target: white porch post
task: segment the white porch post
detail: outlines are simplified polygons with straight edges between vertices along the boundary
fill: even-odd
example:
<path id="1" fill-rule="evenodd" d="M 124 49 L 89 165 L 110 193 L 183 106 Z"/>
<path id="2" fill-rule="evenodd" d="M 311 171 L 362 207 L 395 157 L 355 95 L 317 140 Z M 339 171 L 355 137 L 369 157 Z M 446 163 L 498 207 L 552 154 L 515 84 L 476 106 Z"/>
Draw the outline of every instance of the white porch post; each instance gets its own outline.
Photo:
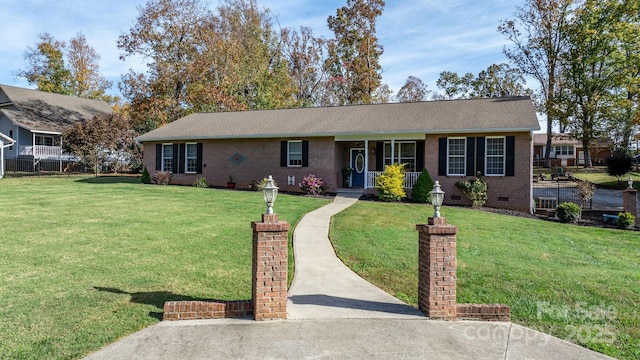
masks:
<path id="1" fill-rule="evenodd" d="M 62 153 L 63 139 L 61 134 L 60 137 L 60 150 L 59 167 L 61 173 L 63 171 L 62 164 L 63 166 L 62 159 Z"/>
<path id="2" fill-rule="evenodd" d="M 391 139 L 391 164 L 392 166 L 395 162 L 395 140 L 393 139 Z"/>
<path id="3" fill-rule="evenodd" d="M 35 133 L 32 132 L 32 151 L 33 167 L 33 171 L 35 174 L 36 170 L 36 157 L 35 159 L 36 151 L 36 147 L 35 149 L 36 144 L 35 137 L 36 137 Z"/>
<path id="4" fill-rule="evenodd" d="M 364 170 L 365 174 L 364 179 L 364 189 L 367 189 L 368 187 L 368 168 L 369 158 L 368 160 L 369 154 L 369 141 L 367 140 L 365 140 L 365 165 Z"/>
<path id="5" fill-rule="evenodd" d="M 4 163 L 4 143 L 2 139 L 0 139 L 0 179 L 4 177 L 4 168 L 5 170 Z"/>

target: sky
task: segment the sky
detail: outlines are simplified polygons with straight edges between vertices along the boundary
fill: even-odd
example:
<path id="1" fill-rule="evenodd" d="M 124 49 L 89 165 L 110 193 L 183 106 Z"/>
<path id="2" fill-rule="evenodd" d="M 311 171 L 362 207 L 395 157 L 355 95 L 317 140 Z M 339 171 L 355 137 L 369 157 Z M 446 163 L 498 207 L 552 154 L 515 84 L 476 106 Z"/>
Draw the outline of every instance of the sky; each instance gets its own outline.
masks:
<path id="1" fill-rule="evenodd" d="M 383 81 L 396 93 L 410 76 L 415 76 L 423 80 L 430 90 L 437 90 L 436 81 L 442 71 L 477 74 L 492 64 L 508 62 L 501 49 L 510 43 L 496 31 L 500 20 L 512 19 L 517 6 L 522 6 L 526 0 L 495 0 L 489 1 L 465 0 L 387 0 L 382 16 L 377 19 L 377 36 L 385 51 L 380 60 L 383 70 Z M 24 78 L 16 78 L 16 70 L 27 68 L 24 56 L 27 47 L 35 45 L 40 33 L 47 32 L 60 41 L 68 41 L 80 32 L 84 34 L 88 42 L 101 56 L 100 73 L 114 84 L 109 94 L 119 94 L 117 86 L 122 74 L 127 73 L 130 68 L 139 72 L 146 71 L 143 59 L 130 58 L 125 61 L 119 59 L 120 52 L 116 45 L 118 36 L 130 29 L 146 0 L 0 0 L 0 23 L 4 25 L 0 37 L 0 84 L 31 88 Z M 310 26 L 316 35 L 332 38 L 332 34 L 327 26 L 327 18 L 336 13 L 336 9 L 346 5 L 346 0 L 257 0 L 259 7 L 270 8 L 275 24 L 284 27 Z M 215 7 L 218 0 L 209 0 L 210 7 Z"/>

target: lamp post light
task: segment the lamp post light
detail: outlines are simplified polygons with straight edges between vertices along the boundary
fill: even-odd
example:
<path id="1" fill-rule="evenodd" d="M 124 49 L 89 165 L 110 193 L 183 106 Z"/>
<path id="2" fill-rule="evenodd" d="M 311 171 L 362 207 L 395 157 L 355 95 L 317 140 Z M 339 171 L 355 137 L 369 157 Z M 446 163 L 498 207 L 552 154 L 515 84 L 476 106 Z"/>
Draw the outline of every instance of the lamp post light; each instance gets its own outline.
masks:
<path id="1" fill-rule="evenodd" d="M 628 189 L 633 189 L 633 178 L 630 176 L 628 180 Z"/>
<path id="2" fill-rule="evenodd" d="M 434 213 L 433 217 L 436 218 L 440 218 L 440 208 L 443 202 L 445 193 L 442 190 L 438 181 L 436 179 L 433 190 L 430 193 L 430 198 L 431 202 L 434 207 Z"/>
<path id="3" fill-rule="evenodd" d="M 264 200 L 267 207 L 266 214 L 273 214 L 273 205 L 277 197 L 279 187 L 275 186 L 274 181 L 271 175 L 268 176 L 266 185 L 262 187 Z"/>

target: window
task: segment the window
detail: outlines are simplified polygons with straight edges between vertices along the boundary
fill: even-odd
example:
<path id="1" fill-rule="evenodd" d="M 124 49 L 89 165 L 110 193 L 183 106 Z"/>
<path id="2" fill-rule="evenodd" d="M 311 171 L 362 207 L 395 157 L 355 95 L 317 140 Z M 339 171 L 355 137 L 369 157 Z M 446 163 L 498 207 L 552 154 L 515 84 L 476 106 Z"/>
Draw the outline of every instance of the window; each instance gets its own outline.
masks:
<path id="1" fill-rule="evenodd" d="M 35 137 L 35 145 L 48 146 L 57 146 L 55 145 L 54 145 L 54 141 L 53 137 L 49 136 L 45 136 L 37 135 Z"/>
<path id="2" fill-rule="evenodd" d="M 9 133 L 9 137 L 15 140 L 13 137 L 13 130 L 10 130 Z M 9 150 L 13 150 L 13 146 L 11 146 L 10 145 Z"/>
<path id="3" fill-rule="evenodd" d="M 572 146 L 555 146 L 554 149 L 556 156 L 573 156 L 574 154 L 574 147 Z"/>
<path id="4" fill-rule="evenodd" d="M 466 173 L 466 138 L 447 138 L 447 175 L 460 175 L 464 176 Z"/>
<path id="5" fill-rule="evenodd" d="M 288 166 L 303 166 L 303 160 L 302 162 L 303 156 L 302 157 L 303 151 L 302 141 L 288 141 L 288 160 L 287 162 Z"/>
<path id="6" fill-rule="evenodd" d="M 196 143 L 187 143 L 186 146 L 185 156 L 185 160 L 186 166 L 185 173 L 197 173 L 198 169 L 197 145 Z"/>
<path id="7" fill-rule="evenodd" d="M 486 146 L 485 152 L 486 158 L 485 156 L 486 161 L 485 170 L 487 176 L 494 175 L 503 176 L 505 173 L 505 137 L 487 137 L 485 142 Z"/>
<path id="8" fill-rule="evenodd" d="M 394 154 L 395 159 L 392 159 L 391 142 L 384 142 L 384 164 L 385 166 L 393 164 L 393 163 L 406 164 L 405 170 L 408 172 L 416 172 L 416 142 L 394 142 Z"/>
<path id="9" fill-rule="evenodd" d="M 162 166 L 161 170 L 163 171 L 167 171 L 172 172 L 173 170 L 173 144 L 162 144 Z"/>

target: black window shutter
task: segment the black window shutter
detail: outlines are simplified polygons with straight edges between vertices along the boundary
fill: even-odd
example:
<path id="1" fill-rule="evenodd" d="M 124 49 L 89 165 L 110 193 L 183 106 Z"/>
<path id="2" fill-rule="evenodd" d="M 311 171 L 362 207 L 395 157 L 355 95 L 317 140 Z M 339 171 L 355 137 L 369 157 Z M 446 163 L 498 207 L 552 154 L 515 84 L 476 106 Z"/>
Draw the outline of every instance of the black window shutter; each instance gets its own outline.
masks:
<path id="1" fill-rule="evenodd" d="M 186 151 L 185 153 L 186 148 L 186 144 L 182 143 L 183 144 L 179 144 L 179 149 L 180 149 L 178 157 L 179 160 L 178 165 L 178 172 L 181 173 L 185 173 L 186 169 L 185 170 L 186 162 Z"/>
<path id="2" fill-rule="evenodd" d="M 421 172 L 424 168 L 425 143 L 424 141 L 417 141 L 416 144 L 416 167 L 415 171 L 417 172 Z"/>
<path id="3" fill-rule="evenodd" d="M 309 165 L 309 142 L 307 141 L 302 141 L 302 167 L 308 167 Z"/>
<path id="4" fill-rule="evenodd" d="M 476 172 L 482 173 L 480 174 L 482 175 L 486 174 L 485 173 L 485 167 L 484 169 L 485 161 L 485 137 L 477 137 L 476 140 L 477 144 L 476 151 L 477 149 L 476 160 Z"/>
<path id="5" fill-rule="evenodd" d="M 384 169 L 384 142 L 376 142 L 376 171 L 383 171 Z"/>
<path id="6" fill-rule="evenodd" d="M 163 157 L 162 150 L 162 144 L 156 144 L 156 171 L 158 171 L 162 170 L 162 155 Z"/>
<path id="7" fill-rule="evenodd" d="M 200 174 L 204 171 L 202 171 L 203 159 L 203 143 L 197 143 L 197 151 L 196 168 L 197 166 L 196 172 Z"/>
<path id="8" fill-rule="evenodd" d="M 505 176 L 515 176 L 515 136 L 506 136 L 506 153 Z"/>
<path id="9" fill-rule="evenodd" d="M 178 173 L 178 164 L 180 156 L 179 155 L 179 145 L 177 144 L 173 144 L 173 167 L 172 172 L 174 173 Z"/>
<path id="10" fill-rule="evenodd" d="M 280 166 L 283 167 L 287 167 L 288 155 L 288 142 L 286 141 L 281 141 L 281 149 Z"/>
<path id="11" fill-rule="evenodd" d="M 475 137 L 467 137 L 466 142 L 466 176 L 474 176 L 475 174 Z"/>
<path id="12" fill-rule="evenodd" d="M 446 176 L 447 172 L 447 138 L 439 138 L 439 144 L 438 149 L 439 147 L 438 162 L 438 175 L 441 176 Z"/>

